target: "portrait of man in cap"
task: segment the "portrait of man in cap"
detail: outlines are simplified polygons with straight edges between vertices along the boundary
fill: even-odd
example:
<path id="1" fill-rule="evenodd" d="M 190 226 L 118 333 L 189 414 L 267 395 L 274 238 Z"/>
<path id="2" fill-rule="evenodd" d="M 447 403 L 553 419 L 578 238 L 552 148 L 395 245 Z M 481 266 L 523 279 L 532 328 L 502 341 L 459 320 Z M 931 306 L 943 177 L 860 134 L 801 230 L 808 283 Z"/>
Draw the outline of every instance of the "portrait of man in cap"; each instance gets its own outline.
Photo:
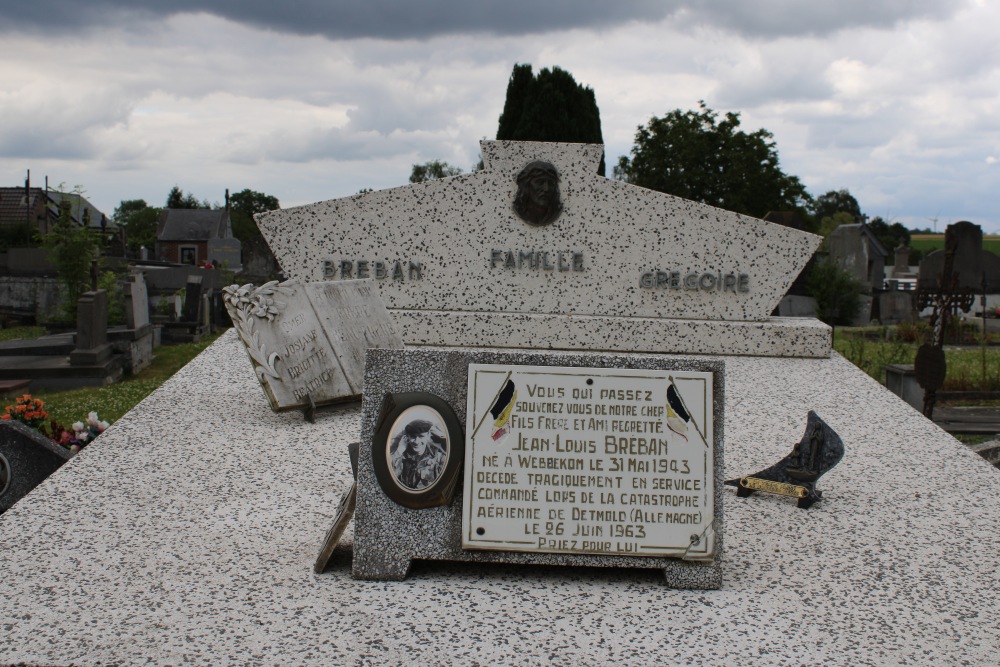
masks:
<path id="1" fill-rule="evenodd" d="M 410 491 L 420 491 L 434 484 L 443 472 L 447 458 L 447 440 L 440 425 L 436 425 L 428 419 L 415 418 L 406 422 L 404 426 L 394 434 L 390 444 L 390 466 L 394 477 L 401 486 Z"/>
<path id="2" fill-rule="evenodd" d="M 562 212 L 559 189 L 559 178 L 557 170 L 551 163 L 539 160 L 531 162 L 523 168 L 516 178 L 518 189 L 512 206 L 519 217 L 530 224 L 540 226 L 553 222 Z"/>

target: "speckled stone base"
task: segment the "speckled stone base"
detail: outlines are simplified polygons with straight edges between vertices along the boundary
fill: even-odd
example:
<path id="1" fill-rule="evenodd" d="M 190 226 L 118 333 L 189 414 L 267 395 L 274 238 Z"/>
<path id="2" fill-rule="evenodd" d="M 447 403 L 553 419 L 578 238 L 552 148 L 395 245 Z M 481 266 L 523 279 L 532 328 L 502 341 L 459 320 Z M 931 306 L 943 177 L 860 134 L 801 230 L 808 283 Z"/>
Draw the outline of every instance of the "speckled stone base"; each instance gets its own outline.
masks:
<path id="1" fill-rule="evenodd" d="M 683 589 L 718 589 L 722 584 L 723 521 L 721 495 L 723 484 L 723 445 L 724 365 L 719 361 L 672 359 L 647 355 L 619 355 L 590 353 L 539 352 L 427 348 L 416 350 L 368 350 L 365 374 L 365 394 L 362 406 L 362 435 L 359 459 L 353 575 L 359 579 L 396 580 L 405 578 L 414 559 L 495 563 L 663 569 L 668 586 Z M 462 494 L 459 490 L 448 506 L 416 510 L 401 507 L 383 493 L 376 478 L 372 462 L 372 437 L 384 394 L 422 390 L 437 395 L 451 405 L 465 428 L 469 363 L 519 365 L 694 370 L 713 372 L 715 401 L 714 488 L 716 559 L 711 563 L 697 563 L 671 558 L 555 554 L 464 550 L 461 546 Z"/>
<path id="2" fill-rule="evenodd" d="M 713 320 L 694 320 L 480 312 L 391 310 L 397 327 L 407 345 L 445 345 L 450 346 L 571 350 L 600 350 L 619 352 L 823 358 L 829 356 L 832 348 L 832 330 L 828 325 L 811 318 L 772 318 L 765 322 L 732 322 Z"/>
<path id="3" fill-rule="evenodd" d="M 406 581 L 364 581 L 350 576 L 354 526 L 348 528 L 324 575 L 313 574 L 314 562 L 342 495 L 354 481 L 346 445 L 360 440 L 360 403 L 322 409 L 311 424 L 295 412 L 272 414 L 232 330 L 0 517 L 0 665 L 285 666 L 298 665 L 593 665 L 848 666 L 996 664 L 1000 649 L 997 555 L 1000 551 L 1000 472 L 837 354 L 824 358 L 731 357 L 726 359 L 725 464 L 730 477 L 752 473 L 782 458 L 801 437 L 812 408 L 845 440 L 845 459 L 819 481 L 824 499 L 808 510 L 796 509 L 794 499 L 759 494 L 743 500 L 724 488 L 725 543 L 722 589 L 689 591 L 667 588 L 659 571 L 417 561 Z"/>

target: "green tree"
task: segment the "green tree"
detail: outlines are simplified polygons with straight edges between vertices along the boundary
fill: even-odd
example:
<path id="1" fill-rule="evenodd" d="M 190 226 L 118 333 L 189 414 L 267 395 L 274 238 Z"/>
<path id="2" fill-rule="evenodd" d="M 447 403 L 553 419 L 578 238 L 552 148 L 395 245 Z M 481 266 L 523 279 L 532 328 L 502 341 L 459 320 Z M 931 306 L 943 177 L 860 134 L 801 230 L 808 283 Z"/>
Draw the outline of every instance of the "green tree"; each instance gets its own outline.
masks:
<path id="1" fill-rule="evenodd" d="M 437 160 L 433 160 L 422 164 L 414 164 L 409 179 L 409 183 L 417 183 L 445 178 L 455 176 L 462 173 L 462 169 L 458 167 L 452 166 L 446 162 Z"/>
<path id="2" fill-rule="evenodd" d="M 162 209 L 151 207 L 142 199 L 122 200 L 112 215 L 112 219 L 120 228 L 124 228 L 129 248 L 134 252 L 138 252 L 140 245 L 152 249 L 156 240 L 156 235 L 159 219 Z"/>
<path id="3" fill-rule="evenodd" d="M 557 67 L 542 69 L 535 77 L 530 64 L 515 64 L 509 81 L 504 108 L 500 116 L 496 139 L 505 140 L 592 143 L 603 143 L 599 110 L 593 89 L 577 83 L 571 74 Z M 605 175 L 605 164 L 603 157 L 599 169 L 600 175 Z"/>
<path id="4" fill-rule="evenodd" d="M 72 206 L 71 201 L 64 197 L 59 201 L 59 215 L 49 232 L 42 236 L 42 246 L 47 250 L 58 277 L 66 289 L 66 300 L 64 304 L 64 318 L 70 321 L 74 321 L 78 298 L 90 287 L 90 272 L 92 264 L 98 257 L 98 240 L 93 232 L 85 227 L 74 222 L 71 214 Z M 74 194 L 83 195 L 82 189 L 74 189 Z"/>
<path id="5" fill-rule="evenodd" d="M 815 265 L 807 280 L 807 291 L 817 302 L 817 318 L 832 326 L 849 326 L 853 321 L 861 306 L 860 292 L 861 286 L 851 275 L 829 258 Z"/>
<path id="6" fill-rule="evenodd" d="M 910 231 L 904 226 L 898 222 L 890 224 L 881 217 L 876 216 L 868 222 L 868 226 L 882 244 L 890 253 L 901 244 L 908 247 L 910 243 Z"/>
<path id="7" fill-rule="evenodd" d="M 263 239 L 254 219 L 254 214 L 280 209 L 280 204 L 276 197 L 249 189 L 245 189 L 230 196 L 230 218 L 234 236 L 242 242 L 248 242 L 254 239 Z"/>
<path id="8" fill-rule="evenodd" d="M 771 133 L 763 128 L 748 134 L 740 129 L 739 113 L 729 112 L 720 120 L 718 114 L 700 102 L 698 111 L 677 109 L 660 118 L 652 117 L 646 126 L 639 126 L 630 158 L 621 156 L 614 170 L 615 177 L 633 184 L 760 218 L 770 211 L 796 211 L 803 214 L 812 200 L 798 178 L 784 173 L 780 168 L 778 153 Z"/>
<path id="9" fill-rule="evenodd" d="M 0 226 L 0 252 L 4 252 L 11 248 L 26 248 L 38 246 L 38 240 L 37 229 L 35 225 L 26 221 L 21 221 L 5 225 Z"/>
<path id="10" fill-rule="evenodd" d="M 858 222 L 862 216 L 861 210 L 857 200 L 850 193 L 847 189 L 831 190 L 816 198 L 813 204 L 812 211 L 815 220 L 820 224 L 824 218 L 833 216 L 838 213 L 846 213 L 850 215 L 852 222 Z"/>
<path id="11" fill-rule="evenodd" d="M 193 194 L 189 193 L 185 195 L 181 189 L 175 185 L 169 193 L 166 201 L 165 208 L 172 209 L 188 209 L 211 208 L 211 204 L 206 200 L 199 202 Z"/>
<path id="12" fill-rule="evenodd" d="M 817 233 L 824 237 L 824 239 L 828 238 L 833 231 L 839 226 L 847 224 L 855 224 L 856 220 L 849 212 L 837 212 L 829 216 L 823 218 L 820 222 L 819 228 Z"/>

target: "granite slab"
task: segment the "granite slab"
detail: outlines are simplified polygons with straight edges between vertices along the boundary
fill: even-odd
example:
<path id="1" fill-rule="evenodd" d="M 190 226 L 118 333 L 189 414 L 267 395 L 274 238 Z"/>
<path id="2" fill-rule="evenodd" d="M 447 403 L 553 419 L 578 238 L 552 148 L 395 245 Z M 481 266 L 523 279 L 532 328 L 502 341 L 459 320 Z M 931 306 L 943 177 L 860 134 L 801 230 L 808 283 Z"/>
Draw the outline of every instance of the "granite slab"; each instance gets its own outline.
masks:
<path id="1" fill-rule="evenodd" d="M 794 357 L 828 357 L 832 348 L 832 328 L 818 320 L 809 318 L 773 317 L 763 322 L 735 322 L 731 321 L 521 313 L 396 310 L 391 313 L 407 344 L 566 350 L 599 350 L 613 352 L 632 352 Z"/>
<path id="2" fill-rule="evenodd" d="M 483 171 L 258 214 L 256 222 L 287 276 L 305 281 L 374 278 L 389 309 L 558 314 L 748 321 L 766 321 L 822 240 L 819 236 L 598 175 L 603 145 L 540 142 L 482 141 Z M 516 212 L 523 170 L 541 161 L 559 174 L 553 186 L 560 193 L 562 212 L 548 224 L 530 224 Z"/>
<path id="3" fill-rule="evenodd" d="M 843 438 L 847 451 L 842 463 L 822 478 L 823 500 L 807 511 L 788 498 L 723 495 L 726 523 L 723 589 L 715 591 L 668 590 L 657 572 L 533 566 L 418 563 L 405 582 L 368 582 L 350 578 L 351 527 L 322 576 L 311 569 L 338 502 L 353 480 L 347 447 L 360 433 L 359 404 L 323 409 L 311 425 L 295 413 L 271 413 L 232 330 L 0 518 L 0 665 L 315 665 L 319 664 L 662 665 L 666 664 L 997 665 L 1000 654 L 1000 473 L 836 354 L 818 359 L 731 357 L 726 359 L 726 474 L 748 474 L 781 458 L 802 435 L 808 409 L 815 409 Z"/>

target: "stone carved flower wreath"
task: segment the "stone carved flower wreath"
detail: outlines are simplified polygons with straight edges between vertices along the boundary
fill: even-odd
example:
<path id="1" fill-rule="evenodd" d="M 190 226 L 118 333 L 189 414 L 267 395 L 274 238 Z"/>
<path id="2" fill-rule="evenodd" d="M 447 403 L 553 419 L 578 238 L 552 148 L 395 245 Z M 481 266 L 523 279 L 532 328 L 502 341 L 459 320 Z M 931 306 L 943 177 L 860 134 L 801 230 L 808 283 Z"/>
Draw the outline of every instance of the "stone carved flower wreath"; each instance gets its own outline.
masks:
<path id="1" fill-rule="evenodd" d="M 256 374 L 261 381 L 267 376 L 280 380 L 275 365 L 279 358 L 276 352 L 267 353 L 266 346 L 260 339 L 260 334 L 255 329 L 257 319 L 273 320 L 285 304 L 275 300 L 275 296 L 286 292 L 285 283 L 280 284 L 276 281 L 271 281 L 258 287 L 251 284 L 240 286 L 235 284 L 223 288 L 224 300 L 239 334 L 245 345 L 249 355 L 254 363 Z"/>

